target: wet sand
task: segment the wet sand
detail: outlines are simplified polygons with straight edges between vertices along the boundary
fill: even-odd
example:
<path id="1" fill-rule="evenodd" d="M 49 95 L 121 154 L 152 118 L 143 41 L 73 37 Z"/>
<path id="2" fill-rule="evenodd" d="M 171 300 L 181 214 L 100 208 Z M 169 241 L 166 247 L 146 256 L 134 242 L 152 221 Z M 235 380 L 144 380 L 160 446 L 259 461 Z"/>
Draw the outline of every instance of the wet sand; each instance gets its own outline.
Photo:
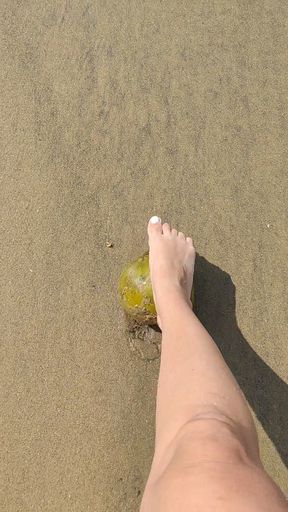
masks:
<path id="1" fill-rule="evenodd" d="M 6 512 L 57 511 L 137 512 L 153 453 L 155 396 L 159 359 L 151 362 L 132 351 L 117 298 L 117 278 L 124 264 L 146 251 L 146 220 L 154 213 L 194 237 L 200 258 L 197 273 L 196 301 L 200 317 L 214 335 L 256 414 L 264 466 L 282 489 L 288 492 L 285 447 L 287 378 L 287 262 L 288 258 L 287 227 L 288 180 L 287 173 L 287 27 L 288 5 L 278 0 L 253 3 L 223 0 L 216 2 L 189 1 L 49 2 L 3 0 L 1 7 L 1 339 L 0 401 L 1 411 L 1 509 Z"/>

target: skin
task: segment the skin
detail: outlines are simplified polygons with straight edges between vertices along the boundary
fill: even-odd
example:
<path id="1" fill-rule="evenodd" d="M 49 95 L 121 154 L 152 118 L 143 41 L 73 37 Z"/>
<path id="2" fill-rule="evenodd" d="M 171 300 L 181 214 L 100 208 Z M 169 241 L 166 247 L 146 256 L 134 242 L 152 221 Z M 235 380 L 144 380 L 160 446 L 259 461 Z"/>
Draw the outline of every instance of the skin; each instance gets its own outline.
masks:
<path id="1" fill-rule="evenodd" d="M 142 502 L 140 512 L 211 511 L 232 512 L 283 512 L 288 510 L 287 502 L 284 496 L 264 470 L 259 455 L 258 441 L 255 427 L 245 399 L 232 374 L 213 340 L 192 311 L 190 299 L 194 271 L 195 253 L 192 239 L 156 219 L 156 223 L 148 222 L 149 262 L 153 291 L 158 317 L 158 323 L 162 331 L 162 351 L 157 394 L 155 454 Z"/>

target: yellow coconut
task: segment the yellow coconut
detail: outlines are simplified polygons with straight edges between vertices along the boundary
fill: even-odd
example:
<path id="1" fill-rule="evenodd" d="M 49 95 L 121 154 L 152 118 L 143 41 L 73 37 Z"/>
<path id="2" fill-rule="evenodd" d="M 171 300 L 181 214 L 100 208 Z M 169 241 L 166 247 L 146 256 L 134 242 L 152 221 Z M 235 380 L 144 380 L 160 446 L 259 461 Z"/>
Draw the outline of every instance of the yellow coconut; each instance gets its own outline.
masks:
<path id="1" fill-rule="evenodd" d="M 154 302 L 149 269 L 149 256 L 147 253 L 128 265 L 124 268 L 120 276 L 118 288 L 120 302 L 125 312 L 138 323 L 142 325 L 146 324 L 153 325 L 157 323 L 157 316 Z"/>
<path id="2" fill-rule="evenodd" d="M 130 318 L 135 320 L 139 325 L 153 325 L 157 324 L 157 315 L 153 295 L 149 269 L 149 254 L 145 252 L 145 254 L 126 266 L 120 275 L 118 289 L 120 303 L 124 310 Z M 191 299 L 192 303 L 195 304 L 194 295 L 194 288 L 192 288 Z"/>

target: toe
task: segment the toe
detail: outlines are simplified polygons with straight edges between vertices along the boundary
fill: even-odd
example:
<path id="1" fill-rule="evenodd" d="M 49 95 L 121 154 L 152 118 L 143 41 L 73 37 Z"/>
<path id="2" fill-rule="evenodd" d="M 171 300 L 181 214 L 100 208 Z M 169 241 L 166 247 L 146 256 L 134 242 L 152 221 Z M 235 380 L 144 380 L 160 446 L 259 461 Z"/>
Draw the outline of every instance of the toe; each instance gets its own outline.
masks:
<path id="1" fill-rule="evenodd" d="M 180 232 L 178 234 L 178 238 L 182 240 L 185 240 L 185 236 L 184 233 Z"/>
<path id="2" fill-rule="evenodd" d="M 193 241 L 191 237 L 187 237 L 186 239 L 187 243 L 191 246 L 193 246 Z"/>
<path id="3" fill-rule="evenodd" d="M 162 225 L 160 217 L 156 216 L 152 216 L 154 217 L 151 217 L 148 223 L 148 229 L 147 227 L 149 237 L 156 235 L 162 234 Z"/>
<path id="4" fill-rule="evenodd" d="M 171 234 L 171 230 L 169 225 L 170 224 L 167 223 L 163 224 L 163 234 L 166 236 Z"/>
<path id="5" fill-rule="evenodd" d="M 175 237 L 177 236 L 177 230 L 173 228 L 171 231 L 172 236 Z"/>

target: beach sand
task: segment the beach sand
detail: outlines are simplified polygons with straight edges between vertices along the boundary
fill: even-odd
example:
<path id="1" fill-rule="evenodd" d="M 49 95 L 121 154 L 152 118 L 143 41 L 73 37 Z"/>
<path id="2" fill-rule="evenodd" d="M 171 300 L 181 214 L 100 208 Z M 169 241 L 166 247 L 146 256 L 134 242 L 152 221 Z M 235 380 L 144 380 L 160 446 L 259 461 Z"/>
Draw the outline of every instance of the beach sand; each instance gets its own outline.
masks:
<path id="1" fill-rule="evenodd" d="M 144 339 L 134 351 L 117 298 L 117 279 L 123 266 L 147 250 L 146 221 L 154 213 L 193 237 L 200 257 L 196 272 L 196 301 L 199 316 L 218 340 L 256 415 L 264 466 L 282 489 L 288 492 L 284 462 L 287 407 L 287 310 L 287 214 L 288 192 L 287 161 L 287 27 L 288 5 L 279 0 L 261 2 L 161 0 L 135 1 L 3 1 L 1 5 L 1 359 L 0 379 L 1 407 L 1 510 L 8 512 L 113 512 L 137 512 L 153 454 L 155 398 L 159 361 L 151 356 Z"/>

